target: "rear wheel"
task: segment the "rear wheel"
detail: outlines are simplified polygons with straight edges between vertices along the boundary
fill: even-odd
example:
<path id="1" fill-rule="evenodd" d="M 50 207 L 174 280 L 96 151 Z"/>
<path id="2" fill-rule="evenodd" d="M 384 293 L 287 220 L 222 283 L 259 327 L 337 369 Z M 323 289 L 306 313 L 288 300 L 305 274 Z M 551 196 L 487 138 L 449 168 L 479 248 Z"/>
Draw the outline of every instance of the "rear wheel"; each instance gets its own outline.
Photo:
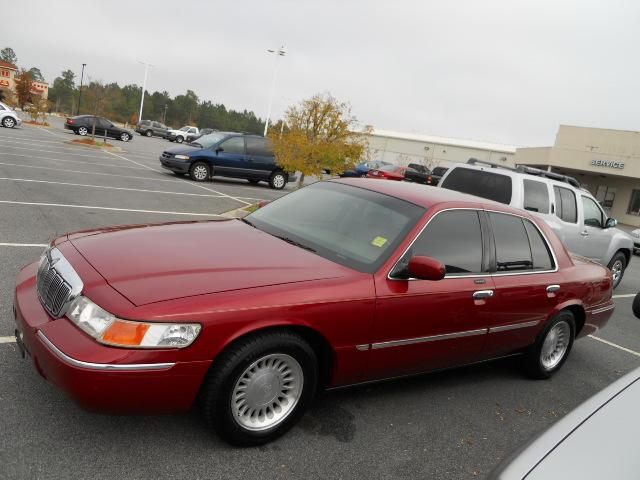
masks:
<path id="1" fill-rule="evenodd" d="M 85 136 L 88 134 L 88 130 L 86 127 L 82 126 L 77 129 L 77 133 L 81 136 Z"/>
<path id="2" fill-rule="evenodd" d="M 568 357 L 575 337 L 575 319 L 571 312 L 565 310 L 558 313 L 547 325 L 539 336 L 534 344 L 526 351 L 524 361 L 524 367 L 528 374 L 534 378 L 543 379 L 549 378 L 560 369 Z"/>
<path id="3" fill-rule="evenodd" d="M 269 186 L 273 189 L 279 190 L 283 189 L 286 184 L 287 179 L 285 173 L 281 171 L 275 171 L 270 175 L 269 180 Z"/>
<path id="4" fill-rule="evenodd" d="M 191 166 L 189 170 L 189 174 L 192 179 L 196 181 L 201 182 L 206 181 L 210 176 L 210 169 L 207 163 L 200 161 L 195 161 Z"/>
<path id="5" fill-rule="evenodd" d="M 216 360 L 202 387 L 200 399 L 203 412 L 208 425 L 226 441 L 238 446 L 252 446 L 266 443 L 282 435 L 300 419 L 314 397 L 317 386 L 318 368 L 316 355 L 308 343 L 296 334 L 285 332 L 261 334 L 241 340 Z"/>
<path id="6" fill-rule="evenodd" d="M 622 279 L 627 265 L 626 256 L 621 252 L 617 252 L 613 257 L 609 263 L 608 268 L 612 271 L 613 277 L 613 287 L 614 289 L 618 286 Z"/>
<path id="7" fill-rule="evenodd" d="M 148 137 L 152 137 L 153 133 L 151 130 L 147 130 L 145 133 L 146 136 Z"/>
<path id="8" fill-rule="evenodd" d="M 16 121 L 13 117 L 7 116 L 2 121 L 2 125 L 7 128 L 12 128 L 16 125 Z"/>
<path id="9" fill-rule="evenodd" d="M 175 138 L 175 142 L 178 143 L 183 143 L 184 139 L 182 136 L 178 136 Z"/>

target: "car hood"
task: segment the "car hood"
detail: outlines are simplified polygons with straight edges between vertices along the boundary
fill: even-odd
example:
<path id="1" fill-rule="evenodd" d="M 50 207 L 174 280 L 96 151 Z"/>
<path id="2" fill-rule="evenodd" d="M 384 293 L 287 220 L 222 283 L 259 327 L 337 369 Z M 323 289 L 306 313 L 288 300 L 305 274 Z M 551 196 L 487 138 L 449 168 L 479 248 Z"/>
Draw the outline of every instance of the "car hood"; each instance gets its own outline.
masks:
<path id="1" fill-rule="evenodd" d="M 203 150 L 201 149 L 203 148 L 195 146 L 185 145 L 183 146 L 175 147 L 165 150 L 165 151 L 174 155 L 185 155 L 198 151 Z"/>
<path id="2" fill-rule="evenodd" d="M 111 286 L 137 306 L 162 301 L 197 295 L 347 276 L 351 270 L 281 240 L 237 220 L 195 222 L 117 227 L 70 234 L 68 238 L 81 255 L 98 271 Z"/>

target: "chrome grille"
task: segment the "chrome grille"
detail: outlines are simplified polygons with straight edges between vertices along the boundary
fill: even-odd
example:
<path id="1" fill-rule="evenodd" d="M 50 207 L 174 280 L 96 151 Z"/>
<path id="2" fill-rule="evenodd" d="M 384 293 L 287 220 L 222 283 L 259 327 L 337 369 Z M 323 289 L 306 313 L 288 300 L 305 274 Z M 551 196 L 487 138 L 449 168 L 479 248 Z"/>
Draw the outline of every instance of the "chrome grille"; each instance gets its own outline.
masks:
<path id="1" fill-rule="evenodd" d="M 41 260 L 37 275 L 37 290 L 40 301 L 45 308 L 54 318 L 58 318 L 62 316 L 66 313 L 66 308 L 72 299 L 81 292 L 83 286 L 81 281 L 71 266 L 57 249 L 53 249 L 46 252 L 43 256 Z"/>

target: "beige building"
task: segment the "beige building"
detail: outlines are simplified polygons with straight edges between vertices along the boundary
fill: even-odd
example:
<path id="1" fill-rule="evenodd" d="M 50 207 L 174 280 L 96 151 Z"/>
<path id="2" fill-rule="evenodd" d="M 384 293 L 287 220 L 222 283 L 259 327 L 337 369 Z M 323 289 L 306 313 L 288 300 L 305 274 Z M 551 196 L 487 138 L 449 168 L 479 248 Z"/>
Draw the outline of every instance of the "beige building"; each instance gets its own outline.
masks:
<path id="1" fill-rule="evenodd" d="M 0 90 L 7 90 L 15 93 L 16 89 L 15 77 L 17 72 L 17 66 L 11 63 L 3 61 L 0 61 Z M 48 98 L 48 91 L 49 85 L 45 82 L 40 82 L 34 81 L 31 85 L 31 93 L 39 95 L 46 99 Z"/>
<path id="2" fill-rule="evenodd" d="M 399 165 L 406 165 L 410 163 L 417 163 L 422 164 L 432 169 L 437 166 L 449 167 L 456 162 L 466 162 L 470 157 L 507 166 L 514 166 L 516 146 L 427 135 L 395 132 L 377 129 L 368 135 L 369 155 L 371 159 L 387 161 Z"/>
<path id="3" fill-rule="evenodd" d="M 640 132 L 561 125 L 556 136 L 555 144 L 550 147 L 526 148 L 517 148 L 515 163 L 541 168 L 575 177 L 580 183 L 592 193 L 605 209 L 608 214 L 624 224 L 640 227 Z"/>

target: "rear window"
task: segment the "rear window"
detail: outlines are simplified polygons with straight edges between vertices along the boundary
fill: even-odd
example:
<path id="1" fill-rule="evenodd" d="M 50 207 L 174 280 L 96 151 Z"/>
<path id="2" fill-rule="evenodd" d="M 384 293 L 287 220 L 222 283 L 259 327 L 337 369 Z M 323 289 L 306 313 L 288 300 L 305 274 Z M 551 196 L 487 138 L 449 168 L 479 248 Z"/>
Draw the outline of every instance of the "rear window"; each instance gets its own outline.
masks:
<path id="1" fill-rule="evenodd" d="M 512 195 L 512 187 L 511 178 L 507 176 L 491 172 L 466 168 L 454 168 L 447 176 L 442 184 L 442 187 L 495 201 L 506 204 L 510 203 Z"/>
<path id="2" fill-rule="evenodd" d="M 575 194 L 570 189 L 554 186 L 554 191 L 556 206 L 556 216 L 566 222 L 573 223 L 577 223 L 577 207 Z"/>
<path id="3" fill-rule="evenodd" d="M 541 213 L 549 213 L 549 195 L 547 186 L 548 185 L 542 182 L 525 179 L 523 180 L 524 192 L 524 201 L 523 206 L 525 210 Z"/>

